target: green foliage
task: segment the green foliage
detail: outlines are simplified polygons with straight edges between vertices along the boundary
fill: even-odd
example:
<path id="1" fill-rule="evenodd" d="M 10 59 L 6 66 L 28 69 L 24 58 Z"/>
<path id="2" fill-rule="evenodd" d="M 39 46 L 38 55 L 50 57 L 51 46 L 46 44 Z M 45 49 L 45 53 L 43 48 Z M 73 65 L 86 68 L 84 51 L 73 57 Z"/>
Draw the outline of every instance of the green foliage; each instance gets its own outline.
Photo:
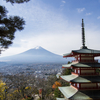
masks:
<path id="1" fill-rule="evenodd" d="M 13 4 L 14 3 L 22 3 L 30 1 L 31 0 L 6 0 L 6 2 L 9 2 Z"/>
<path id="2" fill-rule="evenodd" d="M 59 91 L 57 87 L 54 91 L 54 96 L 60 98 L 62 94 L 61 95 L 60 89 Z"/>
<path id="3" fill-rule="evenodd" d="M 69 60 L 67 64 L 70 64 L 71 62 Z"/>
<path id="4" fill-rule="evenodd" d="M 12 40 L 16 37 L 14 35 L 17 30 L 19 30 L 20 31 L 24 29 L 25 21 L 24 22 L 23 18 L 21 18 L 18 16 L 12 16 L 8 17 L 7 15 L 8 11 L 7 10 L 4 6 L 0 6 L 0 54 L 2 50 L 2 49 L 6 49 L 13 43 Z M 31 0 L 6 0 L 4 1 L 9 2 L 13 4 L 16 3 L 22 3 L 30 1 Z"/>
<path id="5" fill-rule="evenodd" d="M 60 79 L 59 82 L 60 82 L 62 86 L 69 86 L 69 83 L 62 79 Z"/>
<path id="6" fill-rule="evenodd" d="M 70 69 L 64 68 L 62 72 L 62 75 L 70 75 L 72 71 L 72 69 Z M 71 62 L 69 60 L 67 64 L 70 64 Z"/>
<path id="7" fill-rule="evenodd" d="M 1 80 L 0 81 L 0 100 L 4 100 L 6 97 L 6 93 L 8 92 L 5 91 L 7 88 L 5 83 Z"/>
<path id="8" fill-rule="evenodd" d="M 62 74 L 63 75 L 70 75 L 71 73 L 71 69 L 65 69 L 67 68 L 63 69 Z"/>
<path id="9" fill-rule="evenodd" d="M 14 35 L 17 30 L 18 30 L 20 31 L 24 29 L 23 25 L 25 25 L 25 20 L 24 22 L 23 18 L 21 18 L 18 16 L 12 16 L 8 17 L 7 14 L 8 11 L 7 10 L 4 6 L 0 6 L 0 47 L 5 49 L 9 47 L 8 46 L 12 44 L 12 40 L 14 39 Z"/>

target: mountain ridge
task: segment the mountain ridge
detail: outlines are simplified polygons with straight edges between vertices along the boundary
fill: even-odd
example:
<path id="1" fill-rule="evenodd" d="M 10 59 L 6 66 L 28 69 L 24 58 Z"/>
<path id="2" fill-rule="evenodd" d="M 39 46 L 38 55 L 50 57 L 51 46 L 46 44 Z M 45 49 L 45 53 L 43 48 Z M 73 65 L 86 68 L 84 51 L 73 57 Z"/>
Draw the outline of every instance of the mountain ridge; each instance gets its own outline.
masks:
<path id="1" fill-rule="evenodd" d="M 37 47 L 36 47 L 32 49 L 30 49 L 21 53 L 11 56 L 3 57 L 0 58 L 0 60 L 3 60 L 1 61 L 6 60 L 7 62 L 8 63 L 12 63 L 16 64 L 23 63 L 64 63 L 68 61 L 65 59 L 60 55 L 55 54 L 45 49 L 40 46 L 39 46 Z"/>

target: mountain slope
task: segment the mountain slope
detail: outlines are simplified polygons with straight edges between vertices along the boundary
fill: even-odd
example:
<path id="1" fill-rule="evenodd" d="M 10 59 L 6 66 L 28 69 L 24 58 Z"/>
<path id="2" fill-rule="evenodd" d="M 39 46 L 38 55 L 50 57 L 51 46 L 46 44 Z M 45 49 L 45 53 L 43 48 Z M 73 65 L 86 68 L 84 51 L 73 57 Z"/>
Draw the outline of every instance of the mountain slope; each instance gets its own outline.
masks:
<path id="1" fill-rule="evenodd" d="M 0 60 L 5 60 L 10 62 L 8 63 L 17 63 L 15 64 L 22 63 L 60 63 L 67 62 L 67 61 L 65 58 L 64 60 L 62 56 L 61 56 L 50 52 L 41 47 L 36 47 L 36 48 L 28 50 L 22 53 L 16 55 L 5 57 L 0 58 Z"/>

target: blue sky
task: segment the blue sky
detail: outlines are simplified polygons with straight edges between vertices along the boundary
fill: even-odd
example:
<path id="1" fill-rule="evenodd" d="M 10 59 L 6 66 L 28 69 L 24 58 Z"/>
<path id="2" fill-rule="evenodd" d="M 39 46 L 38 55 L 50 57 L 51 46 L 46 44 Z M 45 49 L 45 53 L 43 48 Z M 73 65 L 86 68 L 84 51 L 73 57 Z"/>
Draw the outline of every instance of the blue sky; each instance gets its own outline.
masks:
<path id="1" fill-rule="evenodd" d="M 40 46 L 52 52 L 57 54 L 62 55 L 65 53 L 69 53 L 72 50 L 80 49 L 80 48 L 82 45 L 81 32 L 81 28 L 82 18 L 84 19 L 85 27 L 86 46 L 89 48 L 94 49 L 100 50 L 100 45 L 99 47 L 100 39 L 100 0 L 30 0 L 30 2 L 21 4 L 17 4 L 11 5 L 10 3 L 6 3 L 4 0 L 0 0 L 0 4 L 5 6 L 9 12 L 8 15 L 16 15 L 22 17 L 26 22 L 26 24 L 24 30 L 20 32 L 18 30 L 15 35 L 15 40 L 14 38 L 13 43 L 8 49 L 3 52 L 2 51 L 1 57 L 6 56 L 17 54 L 25 51 L 29 49 L 33 48 L 37 46 Z"/>

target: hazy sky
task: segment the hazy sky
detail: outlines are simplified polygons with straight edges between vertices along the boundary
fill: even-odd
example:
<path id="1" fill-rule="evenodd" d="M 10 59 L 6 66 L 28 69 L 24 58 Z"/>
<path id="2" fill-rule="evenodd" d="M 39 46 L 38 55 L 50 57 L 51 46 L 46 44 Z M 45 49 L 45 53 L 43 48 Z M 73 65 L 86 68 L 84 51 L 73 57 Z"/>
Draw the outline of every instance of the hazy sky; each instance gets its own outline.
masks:
<path id="1" fill-rule="evenodd" d="M 2 51 L 1 57 L 3 56 L 7 56 L 17 54 L 27 50 L 33 48 L 37 46 L 40 46 L 52 52 L 57 54 L 62 55 L 65 53 L 69 53 L 72 50 L 80 49 L 80 48 L 82 45 L 81 33 L 81 28 L 82 18 L 84 19 L 85 27 L 86 46 L 91 49 L 95 49 L 100 50 L 100 4 L 100 0 L 30 0 L 30 2 L 21 4 L 17 4 L 11 5 L 10 3 L 6 3 L 5 0 L 0 0 L 0 4 L 5 6 L 9 12 L 8 15 L 16 15 L 22 17 L 23 17 L 26 22 L 25 29 L 22 31 L 17 31 L 15 35 L 15 38 L 12 45 L 8 49 L 3 52 Z"/>

